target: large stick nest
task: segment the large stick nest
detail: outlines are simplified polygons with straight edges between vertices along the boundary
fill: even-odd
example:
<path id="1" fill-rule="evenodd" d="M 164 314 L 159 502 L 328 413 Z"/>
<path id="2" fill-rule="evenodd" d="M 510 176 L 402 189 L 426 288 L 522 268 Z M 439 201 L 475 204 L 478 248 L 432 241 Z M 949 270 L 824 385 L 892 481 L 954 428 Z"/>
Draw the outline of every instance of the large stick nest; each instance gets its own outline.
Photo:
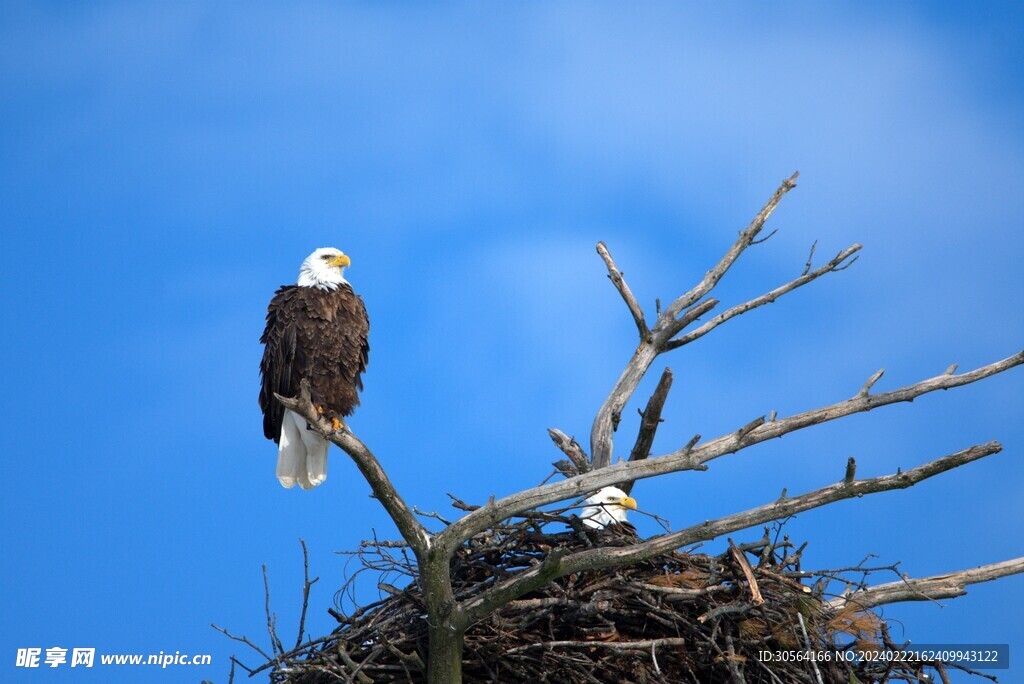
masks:
<path id="1" fill-rule="evenodd" d="M 835 579 L 862 585 L 872 568 L 862 567 L 813 572 L 801 570 L 802 547 L 796 548 L 777 528 L 755 543 L 729 546 L 721 555 L 677 551 L 627 568 L 584 572 L 563 577 L 497 611 L 466 631 L 463 676 L 465 682 L 684 682 L 691 683 L 744 682 L 748 684 L 911 682 L 945 681 L 947 664 L 909 660 L 892 665 L 887 657 L 876 661 L 811 662 L 796 658 L 766 662 L 763 652 L 791 654 L 811 650 L 839 652 L 868 649 L 892 653 L 901 648 L 890 639 L 886 624 L 874 612 L 828 608 L 826 588 Z M 265 665 L 273 681 L 318 684 L 322 682 L 424 682 L 428 649 L 426 613 L 420 589 L 414 580 L 402 590 L 381 581 L 384 599 L 347 614 L 330 610 L 340 624 L 333 634 L 311 641 Z M 462 601 L 538 562 L 555 549 L 570 552 L 596 546 L 621 546 L 637 541 L 631 528 L 596 531 L 582 526 L 577 519 L 540 513 L 474 538 L 453 557 L 452 572 L 456 598 Z M 399 544 L 371 541 L 355 554 L 365 570 L 414 576 L 415 566 Z M 567 522 L 572 531 L 548 532 L 552 522 Z"/>

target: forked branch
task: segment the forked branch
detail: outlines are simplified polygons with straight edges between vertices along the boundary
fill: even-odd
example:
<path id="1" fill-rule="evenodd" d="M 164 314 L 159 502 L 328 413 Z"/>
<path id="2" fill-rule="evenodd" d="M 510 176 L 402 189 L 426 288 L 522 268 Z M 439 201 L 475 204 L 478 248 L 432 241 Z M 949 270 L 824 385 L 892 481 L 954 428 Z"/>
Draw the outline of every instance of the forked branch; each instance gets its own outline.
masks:
<path id="1" fill-rule="evenodd" d="M 575 474 L 581 474 L 590 471 L 590 464 L 585 453 L 582 448 L 574 438 L 570 437 L 558 429 L 550 428 L 548 431 L 550 437 L 555 444 L 568 458 L 571 465 L 571 470 L 575 471 Z"/>
<path id="2" fill-rule="evenodd" d="M 823 266 L 815 270 L 806 272 L 799 277 L 771 291 L 751 300 L 735 306 L 716 316 L 706 323 L 692 331 L 668 342 L 665 347 L 666 351 L 673 350 L 690 343 L 702 337 L 720 325 L 737 316 L 764 305 L 772 303 L 782 296 L 829 273 L 837 272 L 851 265 L 855 259 L 849 259 L 863 248 L 861 244 L 854 244 L 836 255 L 833 259 Z"/>
<path id="3" fill-rule="evenodd" d="M 683 310 L 691 306 L 713 289 L 724 275 L 740 256 L 754 241 L 780 202 L 783 196 L 796 186 L 795 180 L 799 175 L 797 171 L 789 179 L 785 180 L 769 199 L 745 230 L 741 231 L 736 241 L 715 267 L 708 271 L 699 283 L 668 306 L 663 315 L 667 318 L 675 319 Z"/>
<path id="4" fill-rule="evenodd" d="M 707 462 L 750 446 L 816 425 L 891 404 L 912 401 L 918 397 L 931 392 L 950 389 L 972 383 L 1002 372 L 1024 363 L 1024 350 L 1008 358 L 959 375 L 946 373 L 894 391 L 863 395 L 859 392 L 850 399 L 789 417 L 763 423 L 742 435 L 735 431 L 696 446 L 688 445 L 672 453 L 639 461 L 620 463 L 582 475 L 521 492 L 490 502 L 456 521 L 436 538 L 435 542 L 447 544 L 451 548 L 502 520 L 530 509 L 590 494 L 604 487 L 678 471 L 702 469 Z"/>
<path id="5" fill-rule="evenodd" d="M 786 498 L 752 509 L 713 520 L 676 532 L 624 547 L 598 547 L 556 558 L 524 571 L 467 601 L 463 606 L 470 619 L 480 619 L 501 605 L 534 591 L 553 579 L 578 572 L 628 566 L 697 542 L 710 540 L 723 535 L 847 499 L 874 493 L 907 488 L 929 478 L 1001 451 L 1001 445 L 994 441 L 954 453 L 909 470 L 875 478 L 840 482 L 796 497 Z"/>
<path id="6" fill-rule="evenodd" d="M 698 339 L 731 318 L 774 301 L 779 297 L 826 274 L 843 270 L 854 262 L 861 245 L 856 244 L 840 252 L 825 265 L 812 271 L 810 267 L 813 250 L 800 277 L 750 301 L 733 307 L 692 332 L 680 337 L 675 336 L 716 306 L 717 300 L 705 298 L 748 247 L 765 241 L 756 239 L 785 194 L 794 187 L 797 173 L 784 181 L 722 258 L 695 286 L 672 302 L 659 316 L 649 334 L 640 308 L 603 243 L 599 243 L 597 248 L 609 271 L 609 276 L 629 307 L 640 334 L 640 344 L 595 416 L 591 431 L 591 462 L 594 469 L 604 468 L 612 464 L 613 434 L 617 428 L 622 411 L 653 362 L 659 355 Z"/>

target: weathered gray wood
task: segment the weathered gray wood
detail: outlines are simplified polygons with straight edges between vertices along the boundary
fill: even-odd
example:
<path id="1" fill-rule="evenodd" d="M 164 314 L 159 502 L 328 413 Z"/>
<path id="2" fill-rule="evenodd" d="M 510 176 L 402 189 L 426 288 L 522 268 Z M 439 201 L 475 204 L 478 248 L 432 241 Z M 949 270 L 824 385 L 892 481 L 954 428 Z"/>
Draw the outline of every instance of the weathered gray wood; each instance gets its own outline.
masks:
<path id="1" fill-rule="evenodd" d="M 900 602 L 930 600 L 959 597 L 967 593 L 965 586 L 991 581 L 1016 574 L 1024 573 L 1024 557 L 1022 557 L 970 569 L 922 578 L 907 578 L 897 581 L 868 587 L 831 600 L 827 603 L 838 611 L 851 605 L 858 609 L 869 609 L 880 605 Z"/>
<path id="2" fill-rule="evenodd" d="M 609 273 L 609 278 L 620 294 L 627 305 L 637 327 L 641 342 L 647 339 L 650 332 L 644 318 L 644 315 L 640 306 L 625 280 L 623 275 L 616 266 L 613 259 L 604 242 L 598 242 L 597 251 L 605 263 Z"/>
<path id="3" fill-rule="evenodd" d="M 635 461 L 644 460 L 649 456 L 658 427 L 661 422 L 662 411 L 673 382 L 673 374 L 670 368 L 666 367 L 647 405 L 641 414 L 641 425 L 638 432 L 637 439 L 630 454 L 629 461 Z M 627 495 L 631 493 L 634 484 L 633 480 L 623 483 L 620 487 Z"/>
<path id="4" fill-rule="evenodd" d="M 587 473 L 590 469 L 590 464 L 586 454 L 576 440 L 557 429 L 551 427 L 548 431 L 550 437 L 555 444 L 569 459 L 578 474 Z"/>
<path id="5" fill-rule="evenodd" d="M 864 480 L 844 481 L 801 495 L 778 500 L 759 507 L 713 520 L 676 532 L 624 547 L 599 547 L 546 560 L 538 566 L 522 572 L 463 603 L 463 608 L 470 617 L 479 618 L 510 601 L 531 592 L 555 578 L 582 571 L 619 567 L 636 563 L 683 547 L 767 522 L 781 519 L 842 500 L 890 490 L 908 488 L 924 480 L 1001 451 L 1001 445 L 994 441 L 957 452 L 903 472 Z"/>
<path id="6" fill-rule="evenodd" d="M 671 336 L 694 321 L 717 305 L 719 300 L 709 299 L 698 304 L 684 313 L 677 322 L 674 318 L 669 325 L 660 323 L 648 339 L 639 345 L 626 367 L 598 412 L 591 431 L 591 462 L 594 469 L 607 467 L 611 462 L 613 443 L 613 433 L 617 428 L 623 408 L 632 396 L 640 382 Z"/>
<path id="7" fill-rule="evenodd" d="M 841 252 L 827 264 L 813 271 L 806 272 L 799 277 L 771 291 L 753 299 L 735 306 L 716 316 L 704 324 L 690 332 L 669 341 L 665 346 L 665 351 L 670 351 L 690 343 L 702 337 L 720 325 L 737 316 L 767 304 L 772 303 L 782 296 L 827 274 L 841 271 L 853 263 L 857 258 L 849 259 L 863 248 L 861 244 L 855 244 Z"/>
<path id="8" fill-rule="evenodd" d="M 371 450 L 347 428 L 335 432 L 326 418 L 318 414 L 311 400 L 309 381 L 304 378 L 300 384 L 300 396 L 292 398 L 274 395 L 284 406 L 304 418 L 308 424 L 350 456 L 370 486 L 375 495 L 395 523 L 403 537 L 418 556 L 425 554 L 431 546 L 431 537 L 402 498 Z"/>
<path id="9" fill-rule="evenodd" d="M 591 431 L 591 462 L 594 469 L 606 468 L 612 462 L 614 434 L 623 409 L 657 356 L 700 337 L 727 320 L 746 311 L 774 301 L 778 297 L 825 274 L 844 269 L 840 264 L 862 247 L 855 245 L 842 252 L 826 266 L 809 273 L 809 266 L 800 278 L 758 298 L 729 310 L 701 328 L 701 332 L 688 339 L 672 340 L 675 336 L 717 304 L 717 300 L 700 301 L 714 288 L 729 269 L 749 246 L 758 243 L 757 237 L 785 194 L 794 187 L 798 173 L 784 181 L 717 264 L 705 274 L 699 283 L 675 300 L 659 314 L 655 326 L 648 331 L 640 308 L 603 243 L 598 244 L 598 251 L 608 268 L 610 277 L 629 307 L 640 334 L 640 344 L 595 416 Z"/>
<path id="10" fill-rule="evenodd" d="M 729 250 L 722 258 L 702 279 L 698 284 L 672 302 L 665 310 L 663 314 L 666 320 L 675 318 L 685 309 L 691 306 L 710 292 L 745 250 L 753 243 L 768 219 L 777 207 L 784 195 L 796 186 L 795 181 L 799 174 L 795 172 L 789 179 L 785 180 L 769 199 L 745 230 L 741 231 L 737 239 Z"/>
<path id="11" fill-rule="evenodd" d="M 859 392 L 854 397 L 831 405 L 762 424 L 740 438 L 733 432 L 696 446 L 640 461 L 620 463 L 560 482 L 555 482 L 492 501 L 456 521 L 439 535 L 437 542 L 454 546 L 501 520 L 533 508 L 590 494 L 604 487 L 673 472 L 698 469 L 708 462 L 741 449 L 809 427 L 895 403 L 909 402 L 927 393 L 955 388 L 987 378 L 1024 363 L 1024 350 L 1005 359 L 959 375 L 943 374 L 897 390 L 862 396 Z"/>

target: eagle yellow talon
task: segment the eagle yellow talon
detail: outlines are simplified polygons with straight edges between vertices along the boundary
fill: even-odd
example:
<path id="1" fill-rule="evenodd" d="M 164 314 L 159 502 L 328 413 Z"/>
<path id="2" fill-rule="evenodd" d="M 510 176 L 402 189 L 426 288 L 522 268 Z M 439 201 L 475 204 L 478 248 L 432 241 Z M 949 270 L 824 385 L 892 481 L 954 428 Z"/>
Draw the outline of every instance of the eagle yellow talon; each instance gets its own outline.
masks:
<path id="1" fill-rule="evenodd" d="M 325 412 L 324 406 L 315 406 L 315 408 L 317 415 L 323 415 Z"/>
<path id="2" fill-rule="evenodd" d="M 332 417 L 331 422 L 332 430 L 336 432 L 342 431 L 345 427 L 343 423 L 336 417 Z"/>

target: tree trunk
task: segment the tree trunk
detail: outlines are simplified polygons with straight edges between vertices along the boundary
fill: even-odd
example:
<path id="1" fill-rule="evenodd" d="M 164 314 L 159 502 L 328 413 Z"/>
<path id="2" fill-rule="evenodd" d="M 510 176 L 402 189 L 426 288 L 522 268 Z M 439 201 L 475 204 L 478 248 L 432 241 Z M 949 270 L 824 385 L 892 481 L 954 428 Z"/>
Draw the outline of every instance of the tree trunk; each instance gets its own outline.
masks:
<path id="1" fill-rule="evenodd" d="M 428 627 L 428 654 L 427 671 L 429 684 L 462 684 L 462 659 L 466 621 L 460 608 L 456 603 L 451 582 L 450 552 L 442 546 L 433 546 L 420 563 L 420 581 L 427 609 Z"/>
<path id="2" fill-rule="evenodd" d="M 462 659 L 464 639 L 464 631 L 446 620 L 435 623 L 432 619 L 428 627 L 429 644 L 428 663 L 428 684 L 460 684 L 462 680 Z"/>

